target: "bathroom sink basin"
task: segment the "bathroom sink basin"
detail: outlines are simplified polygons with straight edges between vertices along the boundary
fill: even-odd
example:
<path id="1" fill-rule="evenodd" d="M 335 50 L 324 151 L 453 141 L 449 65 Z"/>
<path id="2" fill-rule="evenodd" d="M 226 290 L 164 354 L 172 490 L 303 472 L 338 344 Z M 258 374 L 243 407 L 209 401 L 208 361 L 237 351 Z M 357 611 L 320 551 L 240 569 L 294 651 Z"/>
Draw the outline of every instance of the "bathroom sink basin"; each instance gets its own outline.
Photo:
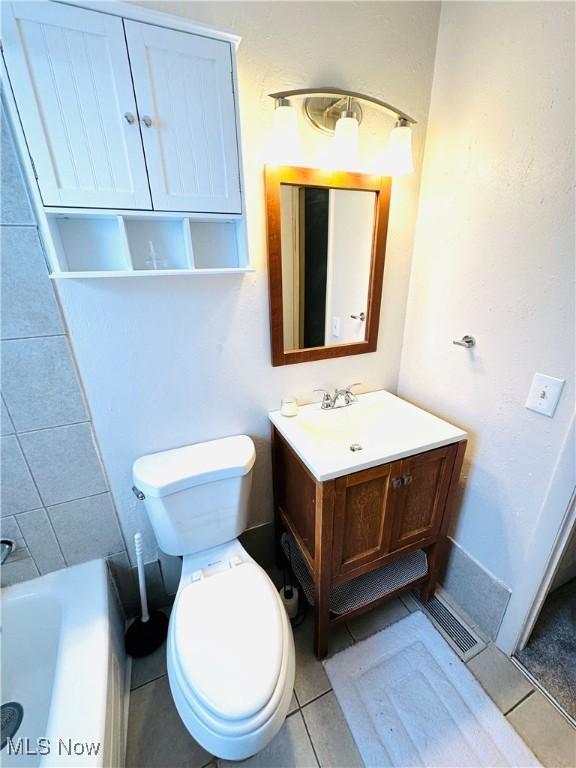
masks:
<path id="1" fill-rule="evenodd" d="M 283 417 L 278 410 L 269 414 L 270 420 L 319 482 L 331 479 L 466 439 L 466 433 L 447 422 L 385 391 L 380 391 L 359 395 L 357 402 L 345 407 L 323 411 L 319 403 L 301 407 L 296 417 Z"/>

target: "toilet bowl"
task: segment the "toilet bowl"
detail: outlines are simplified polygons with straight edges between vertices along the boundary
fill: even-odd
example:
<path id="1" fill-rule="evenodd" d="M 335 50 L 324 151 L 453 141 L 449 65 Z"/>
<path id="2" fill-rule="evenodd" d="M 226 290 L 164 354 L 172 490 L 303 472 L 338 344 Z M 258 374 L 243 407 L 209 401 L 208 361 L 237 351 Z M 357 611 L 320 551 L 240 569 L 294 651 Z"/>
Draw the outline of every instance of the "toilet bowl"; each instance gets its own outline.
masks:
<path id="1" fill-rule="evenodd" d="M 167 663 L 170 688 L 179 715 L 192 736 L 209 752 L 224 759 L 242 760 L 261 750 L 278 732 L 288 712 L 294 683 L 295 657 L 291 626 L 276 589 L 264 570 L 252 559 L 236 538 L 246 527 L 251 475 L 255 457 L 254 445 L 248 436 L 237 436 L 144 456 L 133 464 L 134 485 L 144 494 L 147 512 L 161 548 L 167 553 L 183 557 L 181 577 L 170 619 L 167 646 Z"/>

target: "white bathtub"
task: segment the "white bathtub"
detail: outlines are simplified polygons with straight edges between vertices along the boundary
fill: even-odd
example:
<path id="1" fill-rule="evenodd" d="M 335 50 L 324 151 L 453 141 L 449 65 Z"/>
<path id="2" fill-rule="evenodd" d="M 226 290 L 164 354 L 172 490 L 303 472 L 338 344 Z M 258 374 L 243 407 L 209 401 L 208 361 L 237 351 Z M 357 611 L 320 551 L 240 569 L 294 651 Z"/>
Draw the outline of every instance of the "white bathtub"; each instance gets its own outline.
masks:
<path id="1" fill-rule="evenodd" d="M 0 753 L 0 763 L 7 768 L 14 766 L 66 766 L 73 768 L 88 766 L 118 767 L 124 764 L 124 747 L 125 713 L 127 700 L 128 666 L 123 644 L 124 624 L 117 601 L 110 584 L 105 561 L 97 560 L 69 568 L 0 590 L 1 628 L 2 703 L 19 702 L 23 708 L 23 719 L 17 732 Z"/>

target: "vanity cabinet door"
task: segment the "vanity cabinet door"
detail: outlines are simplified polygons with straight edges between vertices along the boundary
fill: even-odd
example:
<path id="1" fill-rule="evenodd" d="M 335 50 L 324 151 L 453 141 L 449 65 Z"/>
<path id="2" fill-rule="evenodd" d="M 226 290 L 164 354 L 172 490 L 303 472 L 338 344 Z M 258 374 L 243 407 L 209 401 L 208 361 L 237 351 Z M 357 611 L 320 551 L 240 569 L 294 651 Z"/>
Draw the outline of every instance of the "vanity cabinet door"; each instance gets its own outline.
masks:
<path id="1" fill-rule="evenodd" d="M 42 200 L 45 206 L 151 209 L 146 168 L 122 20 L 106 14 L 53 2 L 15 2 L 3 7 L 3 47 L 10 79 L 29 150 L 34 163 Z"/>
<path id="2" fill-rule="evenodd" d="M 192 212 L 241 213 L 240 179 L 233 80 L 231 43 L 129 20 L 125 20 L 126 38 L 137 100 L 154 209 Z"/>
<path id="3" fill-rule="evenodd" d="M 457 449 L 456 445 L 452 445 L 413 456 L 395 463 L 395 467 L 399 467 L 396 478 L 402 483 L 394 492 L 399 502 L 395 507 L 391 522 L 390 553 L 419 542 L 423 543 L 439 534 L 445 509 L 451 474 Z"/>
<path id="4" fill-rule="evenodd" d="M 335 482 L 335 496 L 333 542 L 333 559 L 332 564 L 334 576 L 342 575 L 380 559 L 389 552 L 392 529 L 392 524 L 401 496 L 392 486 L 392 481 L 397 475 L 400 469 L 400 461 L 338 478 Z"/>

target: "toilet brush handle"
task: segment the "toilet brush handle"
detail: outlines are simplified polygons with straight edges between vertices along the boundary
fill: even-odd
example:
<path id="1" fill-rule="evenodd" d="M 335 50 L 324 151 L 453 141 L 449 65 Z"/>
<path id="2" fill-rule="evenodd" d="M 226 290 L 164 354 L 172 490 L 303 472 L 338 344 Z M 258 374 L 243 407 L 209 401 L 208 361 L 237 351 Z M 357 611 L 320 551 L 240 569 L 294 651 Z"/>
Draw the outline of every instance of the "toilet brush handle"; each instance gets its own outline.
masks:
<path id="1" fill-rule="evenodd" d="M 141 619 L 142 623 L 148 622 L 149 618 L 147 599 L 145 578 L 143 558 L 143 548 L 142 537 L 139 531 L 134 536 L 138 576 L 141 607 L 142 616 Z"/>

